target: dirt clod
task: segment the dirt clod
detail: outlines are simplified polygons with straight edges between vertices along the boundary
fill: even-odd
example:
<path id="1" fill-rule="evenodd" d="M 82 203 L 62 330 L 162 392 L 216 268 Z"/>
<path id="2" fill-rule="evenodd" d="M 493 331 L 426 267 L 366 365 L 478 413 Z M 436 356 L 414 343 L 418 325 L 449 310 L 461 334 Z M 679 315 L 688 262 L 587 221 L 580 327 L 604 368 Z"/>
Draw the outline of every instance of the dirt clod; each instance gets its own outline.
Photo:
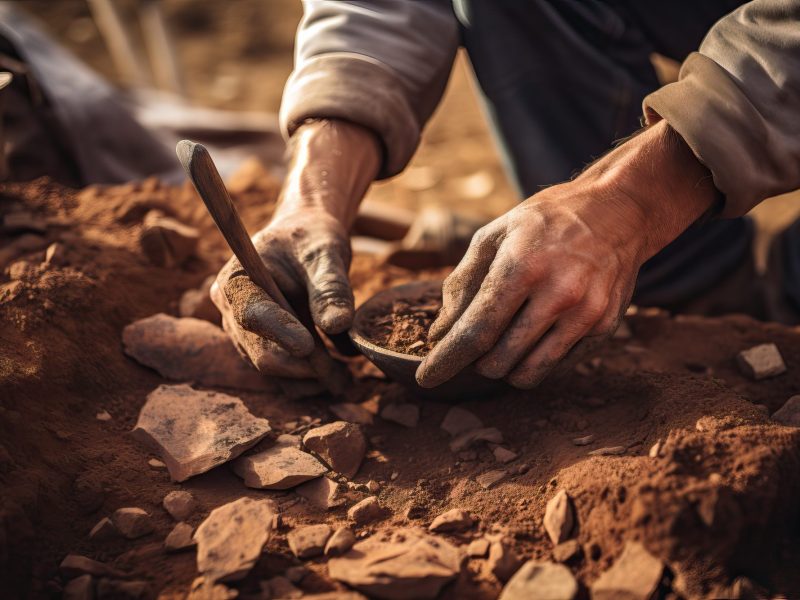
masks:
<path id="1" fill-rule="evenodd" d="M 377 345 L 396 352 L 418 356 L 424 356 L 428 354 L 435 344 L 428 340 L 428 331 L 441 308 L 441 294 L 428 294 L 411 303 L 406 300 L 395 300 L 387 314 L 376 314 L 364 324 L 363 332 L 365 336 Z"/>

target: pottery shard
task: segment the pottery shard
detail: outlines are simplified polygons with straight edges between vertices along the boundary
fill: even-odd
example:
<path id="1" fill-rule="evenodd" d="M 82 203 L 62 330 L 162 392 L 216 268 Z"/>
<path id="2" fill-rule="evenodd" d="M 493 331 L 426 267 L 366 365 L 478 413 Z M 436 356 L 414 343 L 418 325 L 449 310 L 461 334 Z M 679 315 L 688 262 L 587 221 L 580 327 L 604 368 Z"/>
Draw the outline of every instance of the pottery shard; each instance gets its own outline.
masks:
<path id="1" fill-rule="evenodd" d="M 553 544 L 556 545 L 568 540 L 574 527 L 574 511 L 571 500 L 565 490 L 560 490 L 554 497 L 549 500 L 546 506 L 543 523 L 545 529 Z"/>
<path id="2" fill-rule="evenodd" d="M 759 345 L 743 351 L 737 355 L 737 362 L 742 372 L 749 377 L 755 380 L 758 380 L 779 375 L 786 371 L 786 367 L 779 350 L 774 343 L 768 343 Z"/>
<path id="3" fill-rule="evenodd" d="M 81 555 L 71 554 L 64 558 L 59 567 L 60 574 L 66 579 L 72 579 L 84 575 L 90 575 L 100 577 L 104 576 L 121 577 L 125 577 L 124 573 L 102 563 Z"/>
<path id="4" fill-rule="evenodd" d="M 220 393 L 193 390 L 189 385 L 162 385 L 148 395 L 133 433 L 134 437 L 147 444 L 157 452 L 165 463 L 173 480 L 183 481 L 193 476 L 207 471 L 236 457 L 262 439 L 270 430 L 269 422 L 265 419 L 254 417 L 239 398 Z"/>
<path id="5" fill-rule="evenodd" d="M 385 420 L 394 422 L 409 428 L 413 428 L 417 426 L 419 419 L 419 407 L 410 403 L 394 403 L 386 406 L 381 412 L 381 417 Z"/>
<path id="6" fill-rule="evenodd" d="M 334 532 L 329 539 L 324 549 L 324 555 L 331 557 L 341 556 L 346 553 L 355 544 L 356 540 L 355 535 L 351 529 L 347 527 L 341 527 Z"/>
<path id="7" fill-rule="evenodd" d="M 180 381 L 193 381 L 208 387 L 218 386 L 259 391 L 271 388 L 271 384 L 256 370 L 242 359 L 225 332 L 214 324 L 196 318 L 178 318 L 160 313 L 125 326 L 122 337 L 124 352 L 139 363 L 155 370 L 165 378 Z"/>
<path id="8" fill-rule="evenodd" d="M 795 427 L 800 427 L 800 395 L 796 395 L 789 398 L 780 409 L 779 409 L 772 415 L 771 419 L 776 422 L 785 425 Z"/>
<path id="9" fill-rule="evenodd" d="M 333 404 L 328 407 L 330 411 L 340 419 L 347 422 L 363 425 L 371 425 L 374 419 L 373 414 L 361 405 L 354 403 L 341 403 L 337 404 Z"/>
<path id="10" fill-rule="evenodd" d="M 413 599 L 418 600 L 435 598 L 445 584 L 455 578 L 460 570 L 462 558 L 460 551 L 448 542 L 430 535 L 419 529 L 402 528 L 390 533 L 372 536 L 354 545 L 351 551 L 341 557 L 329 560 L 329 576 L 355 588 L 371 597 L 393 600 Z"/>
<path id="11" fill-rule="evenodd" d="M 214 509 L 195 532 L 194 538 L 197 543 L 197 569 L 210 582 L 235 580 L 243 578 L 253 567 L 270 537 L 277 512 L 273 503 L 268 500 L 254 500 L 250 498 L 242 498 Z"/>
<path id="12" fill-rule="evenodd" d="M 71 580 L 65 585 L 62 594 L 62 600 L 94 600 L 94 584 L 92 576 L 87 574 Z"/>
<path id="13" fill-rule="evenodd" d="M 323 524 L 300 527 L 293 530 L 287 535 L 287 541 L 290 549 L 297 558 L 304 559 L 311 558 L 322 554 L 327 542 L 331 536 L 331 528 L 327 525 Z"/>
<path id="14" fill-rule="evenodd" d="M 317 456 L 334 471 L 340 473 L 346 477 L 351 478 L 356 474 L 360 466 L 367 448 L 366 440 L 359 426 L 345 421 L 337 421 L 311 430 L 304 436 L 303 441 L 305 447 Z"/>
<path id="15" fill-rule="evenodd" d="M 621 555 L 613 565 L 595 581 L 591 588 L 591 600 L 649 600 L 654 594 L 662 578 L 664 566 L 660 560 L 652 556 L 639 542 L 627 541 Z"/>
<path id="16" fill-rule="evenodd" d="M 306 498 L 312 505 L 323 510 L 327 510 L 341 505 L 347 500 L 341 492 L 341 486 L 336 482 L 326 477 L 320 477 L 297 487 L 296 493 L 302 497 Z"/>
<path id="17" fill-rule="evenodd" d="M 466 450 L 478 442 L 487 442 L 497 444 L 503 443 L 503 435 L 497 428 L 484 428 L 467 431 L 460 434 L 453 439 L 450 444 L 451 451 L 455 453 Z"/>
<path id="18" fill-rule="evenodd" d="M 163 499 L 162 504 L 166 511 L 177 521 L 183 521 L 193 514 L 197 507 L 197 503 L 192 494 L 186 491 L 171 491 Z"/>
<path id="19" fill-rule="evenodd" d="M 375 496 L 371 496 L 364 499 L 353 506 L 347 512 L 348 518 L 357 524 L 362 525 L 376 520 L 383 516 L 383 510 Z"/>
<path id="20" fill-rule="evenodd" d="M 150 211 L 145 217 L 142 230 L 140 234 L 140 245 L 145 255 L 152 264 L 163 267 L 173 267 L 181 264 L 195 252 L 199 238 L 199 231 L 163 214 L 158 211 Z"/>
<path id="21" fill-rule="evenodd" d="M 457 532 L 465 530 L 469 528 L 473 525 L 474 521 L 470 514 L 462 509 L 456 508 L 448 511 L 436 517 L 429 527 L 429 531 L 439 533 Z"/>
<path id="22" fill-rule="evenodd" d="M 490 570 L 499 581 L 504 582 L 508 581 L 519 568 L 523 561 L 518 557 L 510 545 L 504 540 L 500 538 L 496 538 L 491 541 L 489 549 L 489 554 L 487 563 Z"/>
<path id="23" fill-rule="evenodd" d="M 538 562 L 530 560 L 517 571 L 504 588 L 498 600 L 527 600 L 531 599 L 564 600 L 573 600 L 578 594 L 578 585 L 570 570 L 563 565 L 546 562 Z"/>
<path id="24" fill-rule="evenodd" d="M 456 407 L 452 407 L 448 411 L 440 426 L 441 428 L 454 437 L 468 431 L 476 429 L 482 429 L 484 426 L 481 420 L 471 412 L 462 408 Z"/>
<path id="25" fill-rule="evenodd" d="M 246 486 L 259 489 L 289 489 L 321 476 L 329 470 L 310 454 L 299 449 L 290 441 L 279 440 L 275 445 L 263 451 L 237 459 L 233 464 L 234 472 L 243 478 Z"/>
<path id="26" fill-rule="evenodd" d="M 135 539 L 151 533 L 154 528 L 151 516 L 141 508 L 129 507 L 117 509 L 110 517 L 113 524 L 120 533 L 125 537 L 129 539 Z"/>
<path id="27" fill-rule="evenodd" d="M 176 524 L 166 538 L 164 543 L 165 549 L 169 552 L 177 552 L 194 546 L 196 543 L 192 536 L 193 532 L 192 526 L 185 522 L 181 522 Z"/>

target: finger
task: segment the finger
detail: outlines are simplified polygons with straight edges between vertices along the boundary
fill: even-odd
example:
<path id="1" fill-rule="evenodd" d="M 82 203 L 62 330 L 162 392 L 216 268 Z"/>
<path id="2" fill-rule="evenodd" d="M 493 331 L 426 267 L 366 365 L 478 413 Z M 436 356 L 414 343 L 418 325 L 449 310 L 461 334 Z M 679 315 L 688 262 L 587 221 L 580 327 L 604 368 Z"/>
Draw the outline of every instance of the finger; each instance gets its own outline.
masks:
<path id="1" fill-rule="evenodd" d="M 344 243 L 333 242 L 321 245 L 305 253 L 302 258 L 302 265 L 305 275 L 310 309 L 314 321 L 326 334 L 339 334 L 349 329 L 352 324 L 354 313 L 354 299 L 347 272 L 350 255 L 349 247 Z"/>
<path id="2" fill-rule="evenodd" d="M 422 362 L 416 373 L 417 382 L 423 387 L 434 387 L 448 380 L 461 370 L 491 349 L 509 324 L 528 294 L 528 286 L 513 284 L 519 281 L 514 272 L 518 267 L 517 262 L 498 257 L 473 300 L 449 331 L 436 345 L 431 352 Z"/>
<path id="3" fill-rule="evenodd" d="M 284 310 L 268 296 L 266 292 L 245 275 L 241 274 L 230 278 L 224 285 L 224 294 L 231 308 L 234 320 L 243 329 L 277 344 L 294 356 L 301 357 L 309 355 L 313 349 L 314 341 L 309 331 L 293 316 Z"/>
<path id="4" fill-rule="evenodd" d="M 286 350 L 271 341 L 249 332 L 242 331 L 241 343 L 254 366 L 263 374 L 272 376 L 296 379 L 314 378 L 316 374 L 307 359 L 290 355 Z"/>
<path id="5" fill-rule="evenodd" d="M 489 271 L 496 254 L 497 237 L 480 229 L 473 237 L 466 253 L 455 269 L 445 280 L 443 286 L 443 304 L 438 316 L 429 329 L 429 340 L 438 341 L 450 330 L 453 325 L 464 312 L 480 289 L 481 285 Z"/>

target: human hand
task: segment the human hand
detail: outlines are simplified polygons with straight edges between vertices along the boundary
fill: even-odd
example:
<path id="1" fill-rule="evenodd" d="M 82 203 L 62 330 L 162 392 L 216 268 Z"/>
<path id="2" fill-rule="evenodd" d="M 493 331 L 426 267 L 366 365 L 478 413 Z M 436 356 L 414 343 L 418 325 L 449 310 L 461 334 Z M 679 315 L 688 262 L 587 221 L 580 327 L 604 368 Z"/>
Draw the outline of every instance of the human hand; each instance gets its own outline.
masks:
<path id="1" fill-rule="evenodd" d="M 489 378 L 504 379 L 517 388 L 534 388 L 567 355 L 574 355 L 613 334 L 631 298 L 640 265 L 676 237 L 709 208 L 717 196 L 708 173 L 677 134 L 663 122 L 635 137 L 602 159 L 575 180 L 543 190 L 483 228 L 474 237 L 465 257 L 443 284 L 443 307 L 428 336 L 438 342 L 417 370 L 417 380 L 422 387 L 436 387 L 473 362 L 478 373 Z"/>

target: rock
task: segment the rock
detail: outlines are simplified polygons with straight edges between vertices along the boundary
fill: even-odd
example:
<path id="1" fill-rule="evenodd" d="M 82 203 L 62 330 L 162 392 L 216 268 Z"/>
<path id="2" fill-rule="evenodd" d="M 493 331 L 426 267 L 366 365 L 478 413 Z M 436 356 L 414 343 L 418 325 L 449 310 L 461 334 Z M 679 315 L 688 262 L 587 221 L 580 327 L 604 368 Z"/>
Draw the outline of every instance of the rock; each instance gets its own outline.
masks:
<path id="1" fill-rule="evenodd" d="M 293 554 L 298 558 L 303 559 L 311 558 L 322 554 L 328 541 L 332 534 L 331 529 L 328 525 L 323 524 L 300 527 L 293 530 L 287 535 L 288 545 Z"/>
<path id="2" fill-rule="evenodd" d="M 590 444 L 594 441 L 595 437 L 593 434 L 590 434 L 585 436 L 574 438 L 572 441 L 574 445 L 579 446 L 585 446 Z"/>
<path id="3" fill-rule="evenodd" d="M 481 420 L 471 412 L 465 409 L 457 407 L 451 407 L 448 411 L 440 426 L 441 428 L 454 437 L 459 435 L 465 432 L 477 429 L 482 429 L 484 426 Z"/>
<path id="4" fill-rule="evenodd" d="M 573 540 L 568 540 L 557 545 L 553 548 L 553 556 L 557 563 L 566 563 L 578 558 L 579 558 L 582 553 L 582 548 L 577 540 L 571 539 Z"/>
<path id="5" fill-rule="evenodd" d="M 490 570 L 500 582 L 506 582 L 513 576 L 522 563 L 522 561 L 516 554 L 509 544 L 505 542 L 502 538 L 499 537 L 492 540 L 490 544 L 488 560 L 487 564 Z"/>
<path id="6" fill-rule="evenodd" d="M 372 413 L 360 405 L 353 403 L 341 403 L 328 406 L 329 410 L 340 419 L 347 422 L 363 425 L 372 425 L 374 419 Z"/>
<path id="7" fill-rule="evenodd" d="M 653 444 L 649 450 L 648 455 L 651 458 L 657 458 L 660 454 L 663 444 L 660 439 Z"/>
<path id="8" fill-rule="evenodd" d="M 739 353 L 736 358 L 740 369 L 744 374 L 754 380 L 759 380 L 780 375 L 786 371 L 786 367 L 779 350 L 774 343 L 767 343 L 752 347 Z"/>
<path id="9" fill-rule="evenodd" d="M 800 395 L 796 395 L 791 397 L 785 402 L 783 406 L 774 413 L 771 418 L 773 421 L 787 426 L 800 427 Z"/>
<path id="10" fill-rule="evenodd" d="M 268 580 L 269 598 L 273 598 L 283 600 L 295 599 L 303 597 L 303 592 L 292 583 L 288 578 L 281 576 L 277 576 Z"/>
<path id="11" fill-rule="evenodd" d="M 197 569 L 209 582 L 238 580 L 246 576 L 258 559 L 272 532 L 274 522 L 277 512 L 273 503 L 268 500 L 255 500 L 248 498 L 241 498 L 213 510 L 197 530 L 194 537 L 198 547 L 197 556 Z"/>
<path id="12" fill-rule="evenodd" d="M 215 583 L 204 577 L 198 577 L 192 582 L 189 593 L 185 600 L 234 600 L 239 596 L 238 591 L 229 588 L 223 585 Z"/>
<path id="13" fill-rule="evenodd" d="M 59 566 L 59 573 L 66 579 L 72 579 L 84 575 L 90 575 L 98 577 L 108 576 L 119 577 L 125 577 L 124 573 L 102 563 L 81 555 L 71 554 L 65 557 Z"/>
<path id="14" fill-rule="evenodd" d="M 479 475 L 475 480 L 483 489 L 489 489 L 493 487 L 507 476 L 507 471 L 503 470 L 492 470 Z"/>
<path id="15" fill-rule="evenodd" d="M 104 517 L 93 527 L 89 534 L 89 538 L 94 541 L 105 541 L 119 537 L 120 533 L 109 517 Z"/>
<path id="16" fill-rule="evenodd" d="M 96 418 L 98 421 L 105 422 L 109 421 L 113 418 L 112 417 L 110 413 L 105 410 L 101 411 L 96 414 Z"/>
<path id="17" fill-rule="evenodd" d="M 296 493 L 302 497 L 306 498 L 312 505 L 323 510 L 328 510 L 335 507 L 341 506 L 346 500 L 342 493 L 341 486 L 336 482 L 326 477 L 321 477 L 304 483 L 296 488 Z"/>
<path id="18" fill-rule="evenodd" d="M 94 600 L 94 582 L 91 575 L 86 574 L 71 580 L 65 585 L 62 594 L 62 600 Z"/>
<path id="19" fill-rule="evenodd" d="M 341 557 L 330 559 L 328 567 L 330 577 L 357 589 L 371 597 L 398 600 L 408 599 L 419 600 L 435 598 L 443 587 L 457 576 L 460 570 L 462 558 L 460 551 L 445 540 L 434 537 L 418 529 L 402 528 L 380 535 L 374 535 L 354 545 L 351 551 Z"/>
<path id="20" fill-rule="evenodd" d="M 147 444 L 159 454 L 166 464 L 172 480 L 183 481 L 193 476 L 207 471 L 236 457 L 260 441 L 270 430 L 269 422 L 265 419 L 254 417 L 239 398 L 216 392 L 197 391 L 186 385 L 162 385 L 148 395 L 133 433 L 134 437 Z"/>
<path id="21" fill-rule="evenodd" d="M 159 211 L 149 211 L 145 217 L 139 240 L 143 252 L 149 261 L 154 265 L 169 268 L 180 265 L 195 252 L 199 238 L 199 231 L 192 227 L 187 226 L 172 218 L 165 216 Z"/>
<path id="22" fill-rule="evenodd" d="M 362 525 L 377 520 L 383 516 L 383 510 L 378 501 L 377 497 L 373 496 L 369 496 L 351 507 L 347 512 L 347 517 L 358 525 Z"/>
<path id="23" fill-rule="evenodd" d="M 153 458 L 152 458 L 148 460 L 148 465 L 155 470 L 166 469 L 166 465 L 163 461 Z"/>
<path id="24" fill-rule="evenodd" d="M 649 600 L 655 593 L 662 578 L 664 567 L 662 561 L 652 556 L 639 542 L 627 541 L 621 555 L 613 565 L 597 579 L 591 587 L 591 600 Z"/>
<path id="25" fill-rule="evenodd" d="M 228 336 L 222 329 L 207 321 L 191 318 L 178 318 L 161 313 L 133 322 L 123 329 L 123 349 L 126 354 L 141 364 L 153 369 L 166 378 L 183 382 L 192 381 L 208 387 L 227 387 L 258 391 L 271 389 L 272 384 L 254 368 L 242 359 Z"/>
<path id="26" fill-rule="evenodd" d="M 221 316 L 219 311 L 214 304 L 210 296 L 210 289 L 216 278 L 216 275 L 210 275 L 204 281 L 199 288 L 186 290 L 179 300 L 178 309 L 179 316 L 205 320 L 217 325 L 221 325 Z"/>
<path id="27" fill-rule="evenodd" d="M 331 557 L 341 556 L 349 551 L 356 541 L 355 535 L 351 529 L 347 527 L 339 527 L 332 535 L 329 539 L 324 549 L 324 555 Z"/>
<path id="28" fill-rule="evenodd" d="M 484 428 L 467 431 L 455 437 L 450 444 L 450 448 L 452 452 L 457 453 L 466 450 L 478 442 L 487 442 L 497 444 L 503 443 L 503 435 L 497 428 Z"/>
<path id="29" fill-rule="evenodd" d="M 429 531 L 439 533 L 447 533 L 463 531 L 469 528 L 473 525 L 474 521 L 472 517 L 467 511 L 458 508 L 454 508 L 436 517 L 429 527 Z"/>
<path id="30" fill-rule="evenodd" d="M 165 549 L 169 552 L 177 552 L 191 547 L 197 545 L 192 536 L 194 530 L 192 526 L 185 522 L 178 522 L 166 538 L 164 543 Z"/>
<path id="31" fill-rule="evenodd" d="M 197 507 L 197 503 L 193 495 L 186 491 L 172 491 L 165 495 L 162 502 L 164 509 L 177 521 L 183 521 L 193 514 Z"/>
<path id="32" fill-rule="evenodd" d="M 614 446 L 610 447 L 605 447 L 593 450 L 588 453 L 589 456 L 606 456 L 621 455 L 625 453 L 627 447 L 621 446 Z"/>
<path id="33" fill-rule="evenodd" d="M 569 539 L 570 535 L 573 530 L 575 523 L 574 511 L 571 500 L 566 491 L 562 489 L 556 493 L 556 495 L 547 502 L 543 521 L 544 527 L 553 544 L 557 545 Z"/>
<path id="34" fill-rule="evenodd" d="M 111 521 L 116 528 L 122 535 L 128 539 L 136 539 L 152 532 L 154 528 L 151 516 L 141 508 L 131 507 L 117 509 L 111 516 Z"/>
<path id="35" fill-rule="evenodd" d="M 303 442 L 306 448 L 316 455 L 334 471 L 340 473 L 348 478 L 354 477 L 360 466 L 367 448 L 366 440 L 359 426 L 355 424 L 342 421 L 337 421 L 310 430 L 303 438 Z"/>
<path id="36" fill-rule="evenodd" d="M 517 571 L 504 588 L 498 600 L 524 600 L 535 599 L 558 600 L 573 600 L 578 594 L 578 585 L 570 570 L 566 567 L 559 564 L 529 560 Z"/>
<path id="37" fill-rule="evenodd" d="M 394 422 L 409 428 L 413 428 L 417 426 L 419 419 L 419 407 L 410 403 L 394 403 L 386 406 L 381 412 L 381 417 L 385 420 Z"/>
<path id="38" fill-rule="evenodd" d="M 489 541 L 484 538 L 480 538 L 472 541 L 469 545 L 467 549 L 467 556 L 475 558 L 482 558 L 486 556 L 489 550 Z"/>
<path id="39" fill-rule="evenodd" d="M 504 464 L 514 461 L 519 455 L 516 453 L 501 446 L 494 447 L 493 454 L 497 461 Z"/>
<path id="40" fill-rule="evenodd" d="M 97 584 L 97 596 L 98 600 L 142 600 L 151 597 L 149 585 L 147 581 L 125 581 L 110 579 L 100 579 Z"/>
<path id="41" fill-rule="evenodd" d="M 299 449 L 290 441 L 280 441 L 273 446 L 263 451 L 237 459 L 233 464 L 234 472 L 244 479 L 244 483 L 249 487 L 260 489 L 289 489 L 307 481 L 317 478 L 326 473 L 328 469 L 310 454 Z"/>

